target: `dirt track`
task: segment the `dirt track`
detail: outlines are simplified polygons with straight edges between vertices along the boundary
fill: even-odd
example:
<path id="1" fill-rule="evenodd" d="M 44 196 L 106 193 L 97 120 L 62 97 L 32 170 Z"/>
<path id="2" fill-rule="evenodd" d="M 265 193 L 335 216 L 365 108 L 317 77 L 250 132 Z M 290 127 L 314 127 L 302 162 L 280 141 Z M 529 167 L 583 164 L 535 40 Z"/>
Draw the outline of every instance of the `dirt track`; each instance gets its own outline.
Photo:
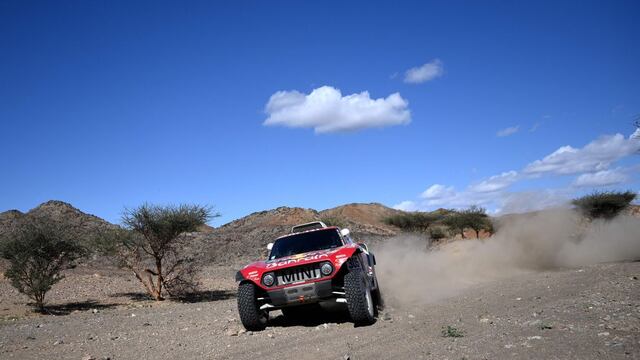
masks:
<path id="1" fill-rule="evenodd" d="M 524 358 L 571 359 L 640 358 L 640 262 L 595 265 L 582 268 L 529 274 L 470 288 L 458 296 L 425 306 L 390 307 L 373 326 L 355 328 L 340 311 L 332 312 L 303 324 L 287 322 L 278 312 L 273 313 L 273 326 L 260 333 L 237 333 L 241 328 L 236 311 L 233 281 L 215 279 L 232 279 L 233 271 L 220 268 L 208 269 L 206 286 L 211 289 L 193 303 L 158 302 L 136 299 L 137 284 L 121 273 L 107 273 L 97 277 L 88 269 L 71 273 L 51 296 L 56 316 L 24 316 L 23 298 L 12 290 L 6 280 L 0 280 L 0 309 L 4 317 L 0 326 L 0 359 L 81 359 L 85 358 L 136 359 L 210 358 L 215 359 L 391 359 L 491 359 Z M 93 288 L 76 294 L 73 305 L 61 299 L 74 298 L 72 284 L 92 284 Z M 462 332 L 463 338 L 442 337 L 442 327 L 451 326 Z M 15 320 L 9 313 L 21 315 Z M 97 291 L 100 297 L 91 302 Z"/>

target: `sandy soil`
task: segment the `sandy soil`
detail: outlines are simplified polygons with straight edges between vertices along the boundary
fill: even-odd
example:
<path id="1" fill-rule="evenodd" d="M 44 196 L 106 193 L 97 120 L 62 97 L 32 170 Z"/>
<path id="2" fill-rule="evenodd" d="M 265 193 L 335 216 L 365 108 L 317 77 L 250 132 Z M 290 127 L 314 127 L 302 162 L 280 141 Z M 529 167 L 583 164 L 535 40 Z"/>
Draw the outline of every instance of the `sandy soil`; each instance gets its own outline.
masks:
<path id="1" fill-rule="evenodd" d="M 302 323 L 288 321 L 278 312 L 272 313 L 272 326 L 259 333 L 244 332 L 238 320 L 232 269 L 220 267 L 206 268 L 203 294 L 189 302 L 166 301 L 158 303 L 145 299 L 133 277 L 125 272 L 103 269 L 78 268 L 68 273 L 66 278 L 52 290 L 49 298 L 51 315 L 32 314 L 23 303 L 27 300 L 11 288 L 6 279 L 0 279 L 0 359 L 193 359 L 197 358 L 214 359 L 478 359 L 589 359 L 640 358 L 640 262 L 600 264 L 581 268 L 526 274 L 469 288 L 457 296 L 420 306 L 388 306 L 374 326 L 354 327 L 340 307 Z M 450 334 L 460 333 L 463 337 L 444 337 L 442 331 L 450 326 Z"/>

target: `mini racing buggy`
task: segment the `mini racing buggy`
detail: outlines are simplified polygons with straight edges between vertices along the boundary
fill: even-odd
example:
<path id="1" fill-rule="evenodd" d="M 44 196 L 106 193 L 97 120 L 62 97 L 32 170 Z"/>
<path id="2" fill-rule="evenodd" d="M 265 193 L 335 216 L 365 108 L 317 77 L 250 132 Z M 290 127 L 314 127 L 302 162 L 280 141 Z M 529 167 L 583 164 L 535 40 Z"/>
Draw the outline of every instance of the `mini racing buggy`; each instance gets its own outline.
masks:
<path id="1" fill-rule="evenodd" d="M 285 317 L 303 317 L 313 308 L 324 302 L 344 303 L 355 325 L 368 325 L 374 323 L 379 309 L 384 305 L 375 271 L 376 258 L 363 243 L 356 243 L 351 239 L 349 230 L 327 225 L 321 222 L 313 222 L 292 227 L 290 234 L 277 238 L 274 243 L 268 244 L 267 248 L 270 252 L 267 260 L 254 262 L 246 266 L 236 274 L 236 280 L 239 284 L 237 298 L 239 314 L 242 323 L 247 330 L 255 331 L 262 330 L 267 326 L 270 310 L 281 310 Z"/>

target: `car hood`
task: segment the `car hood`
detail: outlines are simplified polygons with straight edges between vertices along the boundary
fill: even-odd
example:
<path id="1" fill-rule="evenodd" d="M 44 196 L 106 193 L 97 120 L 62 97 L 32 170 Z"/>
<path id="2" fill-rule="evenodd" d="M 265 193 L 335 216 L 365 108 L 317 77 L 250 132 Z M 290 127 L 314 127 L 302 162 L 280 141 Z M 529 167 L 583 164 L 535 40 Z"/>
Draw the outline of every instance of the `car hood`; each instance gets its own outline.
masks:
<path id="1" fill-rule="evenodd" d="M 323 261 L 331 261 L 336 269 L 339 269 L 346 261 L 358 248 L 358 244 L 349 244 L 337 248 L 308 252 L 271 260 L 261 261 L 257 261 L 244 267 L 240 272 L 244 278 L 258 282 L 264 272 L 272 271 L 301 265 Z"/>

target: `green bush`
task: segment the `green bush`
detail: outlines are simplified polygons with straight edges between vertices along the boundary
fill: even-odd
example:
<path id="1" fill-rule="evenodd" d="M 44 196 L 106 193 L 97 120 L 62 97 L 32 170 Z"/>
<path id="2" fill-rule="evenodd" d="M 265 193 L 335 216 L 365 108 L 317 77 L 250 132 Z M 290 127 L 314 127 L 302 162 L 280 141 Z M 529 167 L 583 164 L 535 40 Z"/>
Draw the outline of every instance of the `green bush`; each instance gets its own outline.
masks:
<path id="1" fill-rule="evenodd" d="M 431 239 L 437 241 L 447 237 L 448 236 L 447 232 L 445 228 L 441 226 L 434 226 L 430 227 L 428 232 Z"/>
<path id="2" fill-rule="evenodd" d="M 16 289 L 33 300 L 39 311 L 44 311 L 45 297 L 47 292 L 57 283 L 64 278 L 62 271 L 73 266 L 75 260 L 85 252 L 75 241 L 72 229 L 63 226 L 47 218 L 41 218 L 26 220 L 20 228 L 4 236 L 1 256 L 9 261 L 9 267 L 5 275 Z"/>
<path id="3" fill-rule="evenodd" d="M 611 191 L 609 192 L 596 192 L 573 200 L 572 203 L 578 209 L 586 216 L 593 219 L 598 218 L 611 219 L 627 208 L 637 195 L 635 192 L 628 191 L 624 192 L 617 192 Z"/>
<path id="4" fill-rule="evenodd" d="M 384 222 L 389 225 L 395 226 L 406 231 L 414 231 L 425 232 L 434 223 L 442 218 L 442 215 L 433 213 L 421 212 L 408 212 L 394 215 L 385 219 Z"/>
<path id="5" fill-rule="evenodd" d="M 441 333 L 443 337 L 451 337 L 456 338 L 463 337 L 465 332 L 453 326 L 447 325 L 442 328 Z"/>

